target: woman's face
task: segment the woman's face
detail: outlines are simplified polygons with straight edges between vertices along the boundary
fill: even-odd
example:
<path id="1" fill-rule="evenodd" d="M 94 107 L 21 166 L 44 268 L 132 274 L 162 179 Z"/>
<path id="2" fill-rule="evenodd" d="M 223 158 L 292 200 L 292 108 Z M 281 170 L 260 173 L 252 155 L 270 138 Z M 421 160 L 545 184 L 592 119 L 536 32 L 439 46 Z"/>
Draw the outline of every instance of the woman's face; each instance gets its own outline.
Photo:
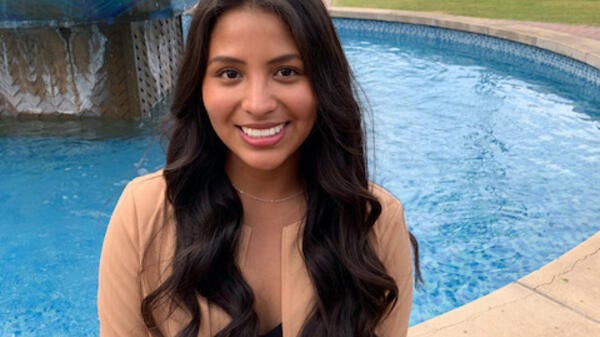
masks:
<path id="1" fill-rule="evenodd" d="M 287 167 L 298 158 L 298 149 L 312 130 L 316 117 L 316 100 L 300 54 L 287 26 L 274 14 L 252 7 L 242 7 L 225 12 L 218 20 L 211 34 L 206 72 L 202 86 L 202 96 L 212 127 L 229 150 L 228 165 L 240 165 L 245 168 L 270 171 Z"/>

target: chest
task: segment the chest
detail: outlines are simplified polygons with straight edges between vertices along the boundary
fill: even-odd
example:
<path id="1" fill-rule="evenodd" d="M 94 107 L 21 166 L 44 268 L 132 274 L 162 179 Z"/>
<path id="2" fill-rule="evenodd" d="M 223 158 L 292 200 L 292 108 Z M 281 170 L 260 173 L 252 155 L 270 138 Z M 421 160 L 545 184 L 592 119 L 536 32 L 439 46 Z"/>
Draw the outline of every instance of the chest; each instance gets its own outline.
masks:
<path id="1" fill-rule="evenodd" d="M 244 276 L 251 286 L 256 297 L 267 303 L 279 302 L 280 308 L 267 304 L 267 314 L 263 314 L 260 319 L 271 319 L 271 328 L 281 323 L 284 337 L 296 337 L 314 305 L 314 291 L 301 252 L 301 222 L 280 229 L 280 237 L 264 238 L 260 240 L 251 240 L 253 236 L 260 238 L 260 233 L 255 233 L 255 229 L 243 225 L 238 250 L 237 261 Z M 169 237 L 162 241 L 157 240 L 153 242 L 172 243 L 158 246 L 152 246 L 151 250 L 156 252 L 149 255 L 142 283 L 142 296 L 146 296 L 167 278 L 174 244 L 174 232 L 162 233 Z M 202 318 L 199 337 L 213 336 L 230 322 L 231 318 L 218 306 L 210 303 L 203 296 L 197 296 Z M 157 317 L 161 331 L 173 336 L 184 327 L 191 317 L 184 310 L 178 308 L 173 312 L 166 306 L 160 308 Z M 279 273 L 278 282 L 271 283 L 265 275 L 275 275 Z M 266 322 L 260 332 L 268 331 L 270 325 Z M 271 286 L 280 287 L 273 292 Z"/>
<path id="2" fill-rule="evenodd" d="M 282 251 L 282 234 L 281 230 L 270 230 L 262 228 L 253 228 L 247 244 L 244 263 L 240 267 L 244 277 L 253 291 L 255 299 L 255 310 L 259 318 L 260 328 L 261 335 L 281 323 L 281 297 L 282 284 L 281 280 L 282 268 L 281 263 L 282 259 L 281 255 Z"/>

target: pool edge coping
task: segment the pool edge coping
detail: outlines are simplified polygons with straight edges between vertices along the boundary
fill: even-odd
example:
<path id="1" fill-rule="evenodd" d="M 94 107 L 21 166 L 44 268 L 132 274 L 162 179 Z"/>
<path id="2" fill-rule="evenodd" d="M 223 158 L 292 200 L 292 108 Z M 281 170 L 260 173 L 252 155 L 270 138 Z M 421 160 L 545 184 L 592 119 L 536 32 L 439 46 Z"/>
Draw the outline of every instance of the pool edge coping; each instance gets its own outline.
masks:
<path id="1" fill-rule="evenodd" d="M 471 335 L 527 337 L 534 336 L 562 336 L 566 333 L 572 337 L 600 335 L 600 309 L 592 304 L 600 302 L 600 289 L 592 274 L 600 268 L 600 230 L 582 243 L 544 266 L 524 277 L 469 303 L 409 328 L 408 337 L 449 337 Z M 548 50 L 582 62 L 600 70 L 600 41 L 567 33 L 531 26 L 524 22 L 467 17 L 436 13 L 364 8 L 329 7 L 331 17 L 375 20 L 416 24 L 475 33 L 514 41 Z"/>
<path id="2" fill-rule="evenodd" d="M 331 17 L 362 19 L 408 23 L 475 33 L 514 41 L 548 50 L 582 62 L 600 70 L 600 41 L 567 33 L 529 25 L 525 22 L 458 16 L 439 13 L 405 11 L 399 10 L 346 7 L 329 7 Z"/>

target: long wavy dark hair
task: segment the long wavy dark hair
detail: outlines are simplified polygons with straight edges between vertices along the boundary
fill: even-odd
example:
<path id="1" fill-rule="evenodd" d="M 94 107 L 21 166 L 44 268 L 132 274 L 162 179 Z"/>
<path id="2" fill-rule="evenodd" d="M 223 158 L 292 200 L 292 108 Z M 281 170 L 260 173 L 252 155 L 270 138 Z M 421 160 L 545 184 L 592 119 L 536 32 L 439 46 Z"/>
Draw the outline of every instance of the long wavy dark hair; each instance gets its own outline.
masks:
<path id="1" fill-rule="evenodd" d="M 375 337 L 375 327 L 396 302 L 398 290 L 394 280 L 388 275 L 370 244 L 369 234 L 381 211 L 381 205 L 370 192 L 360 106 L 356 98 L 354 80 L 331 20 L 321 0 L 201 0 L 193 14 L 170 115 L 171 130 L 164 175 L 167 185 L 167 197 L 173 208 L 176 220 L 176 244 L 170 277 L 142 301 L 142 313 L 149 329 L 156 331 L 152 313 L 163 299 L 169 298 L 191 314 L 192 319 L 176 337 L 197 337 L 202 318 L 196 296 L 200 295 L 223 309 L 233 319 L 226 327 L 217 333 L 216 337 L 257 337 L 259 330 L 258 318 L 253 309 L 254 295 L 235 262 L 241 230 L 242 204 L 224 169 L 227 149 L 213 130 L 203 103 L 201 86 L 206 70 L 210 35 L 217 20 L 225 11 L 242 6 L 252 6 L 275 14 L 287 24 L 302 58 L 317 101 L 317 119 L 312 131 L 300 149 L 300 166 L 308 196 L 306 217 L 301 248 L 306 266 L 317 296 L 311 315 L 305 319 L 301 337 Z M 417 241 L 411 236 L 416 265 L 415 274 L 419 277 Z"/>

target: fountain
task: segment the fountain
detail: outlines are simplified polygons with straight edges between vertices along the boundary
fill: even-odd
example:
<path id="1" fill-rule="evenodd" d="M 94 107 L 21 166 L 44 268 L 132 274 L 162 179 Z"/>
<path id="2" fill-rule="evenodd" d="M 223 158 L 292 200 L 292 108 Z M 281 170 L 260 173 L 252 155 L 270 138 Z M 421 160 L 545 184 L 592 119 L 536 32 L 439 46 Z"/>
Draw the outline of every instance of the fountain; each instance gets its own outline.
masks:
<path id="1" fill-rule="evenodd" d="M 0 0 L 0 117 L 30 115 L 41 116 L 56 115 L 106 117 L 143 117 L 149 114 L 153 106 L 165 98 L 172 89 L 177 69 L 177 63 L 183 48 L 181 14 L 196 2 L 192 0 L 107 0 L 103 1 L 81 0 Z"/>

